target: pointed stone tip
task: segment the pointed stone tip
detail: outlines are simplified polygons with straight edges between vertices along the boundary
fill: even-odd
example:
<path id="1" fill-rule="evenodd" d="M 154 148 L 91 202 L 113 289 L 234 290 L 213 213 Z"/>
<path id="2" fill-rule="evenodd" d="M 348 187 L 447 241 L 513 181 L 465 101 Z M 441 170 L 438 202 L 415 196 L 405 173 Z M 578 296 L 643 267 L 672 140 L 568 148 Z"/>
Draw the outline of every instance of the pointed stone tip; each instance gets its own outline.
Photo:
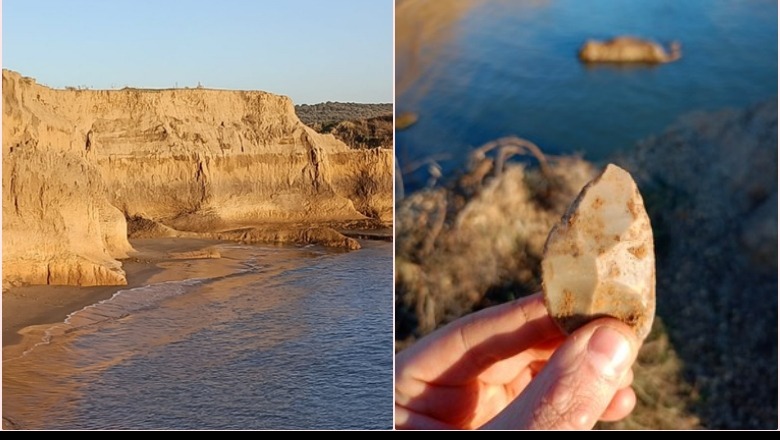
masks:
<path id="1" fill-rule="evenodd" d="M 629 179 L 629 180 L 634 181 L 629 172 L 619 166 L 612 163 L 608 163 L 600 175 L 614 175 Z"/>

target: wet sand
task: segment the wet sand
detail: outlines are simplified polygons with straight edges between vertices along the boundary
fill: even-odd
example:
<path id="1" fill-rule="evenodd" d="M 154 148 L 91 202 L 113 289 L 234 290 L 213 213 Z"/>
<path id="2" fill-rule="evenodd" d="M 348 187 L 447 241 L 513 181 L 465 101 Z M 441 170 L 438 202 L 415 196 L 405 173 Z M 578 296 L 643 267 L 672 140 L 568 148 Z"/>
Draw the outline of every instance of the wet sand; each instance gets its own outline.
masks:
<path id="1" fill-rule="evenodd" d="M 127 286 L 107 286 L 89 287 L 67 286 L 30 286 L 10 288 L 2 293 L 2 344 L 3 348 L 22 342 L 22 336 L 19 332 L 26 327 L 63 322 L 70 313 L 109 298 L 118 291 L 138 287 L 157 282 L 186 279 L 196 275 L 216 275 L 224 269 L 222 264 L 214 264 L 213 258 L 219 255 L 210 249 L 221 242 L 213 240 L 171 238 L 130 240 L 137 252 L 130 258 L 122 261 L 128 282 Z M 191 264 L 195 261 L 201 264 Z"/>
<path id="2" fill-rule="evenodd" d="M 196 278 L 208 278 L 224 276 L 236 272 L 244 258 L 241 250 L 235 251 L 223 248 L 222 253 L 216 245 L 231 246 L 232 242 L 204 239 L 164 238 L 148 239 L 131 239 L 130 243 L 136 251 L 127 259 L 122 260 L 129 284 L 122 286 L 79 287 L 75 286 L 35 286 L 13 287 L 2 292 L 2 313 L 3 317 L 2 352 L 4 361 L 15 358 L 40 341 L 42 331 L 52 325 L 62 323 L 72 313 L 112 297 L 116 292 L 158 283 Z M 23 425 L 17 424 L 5 400 L 1 429 L 25 429 Z"/>

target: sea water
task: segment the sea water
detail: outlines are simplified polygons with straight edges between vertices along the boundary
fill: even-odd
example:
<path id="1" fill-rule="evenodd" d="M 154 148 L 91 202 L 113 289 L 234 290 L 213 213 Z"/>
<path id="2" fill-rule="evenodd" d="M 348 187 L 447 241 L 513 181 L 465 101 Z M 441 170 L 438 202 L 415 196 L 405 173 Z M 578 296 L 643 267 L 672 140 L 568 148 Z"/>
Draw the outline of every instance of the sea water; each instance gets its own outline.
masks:
<path id="1" fill-rule="evenodd" d="M 392 427 L 392 243 L 365 241 L 360 251 L 344 252 L 309 246 L 305 248 L 219 245 L 223 258 L 234 260 L 235 271 L 227 275 L 158 283 L 120 291 L 110 299 L 71 314 L 66 321 L 38 329 L 39 340 L 23 356 L 3 361 L 3 413 L 21 428 L 60 429 L 104 428 L 209 429 L 321 428 L 326 429 L 388 429 Z"/>
<path id="2" fill-rule="evenodd" d="M 439 43 L 423 54 L 424 72 L 411 88 L 397 91 L 396 109 L 419 113 L 419 123 L 396 135 L 396 153 L 402 167 L 431 157 L 437 160 L 447 176 L 462 166 L 470 150 L 502 136 L 516 135 L 537 143 L 547 154 L 581 153 L 589 160 L 604 160 L 616 151 L 631 148 L 638 140 L 660 133 L 682 115 L 690 112 L 745 107 L 777 96 L 778 6 L 777 0 L 558 0 L 516 1 L 474 0 L 471 7 L 439 33 Z M 676 62 L 654 66 L 583 65 L 577 58 L 578 49 L 588 38 L 605 39 L 620 35 L 632 35 L 652 39 L 666 46 L 676 40 L 682 45 L 682 58 Z M 405 175 L 408 191 L 429 180 L 424 168 L 416 174 Z M 398 75 L 404 75 L 404 65 L 398 65 Z"/>

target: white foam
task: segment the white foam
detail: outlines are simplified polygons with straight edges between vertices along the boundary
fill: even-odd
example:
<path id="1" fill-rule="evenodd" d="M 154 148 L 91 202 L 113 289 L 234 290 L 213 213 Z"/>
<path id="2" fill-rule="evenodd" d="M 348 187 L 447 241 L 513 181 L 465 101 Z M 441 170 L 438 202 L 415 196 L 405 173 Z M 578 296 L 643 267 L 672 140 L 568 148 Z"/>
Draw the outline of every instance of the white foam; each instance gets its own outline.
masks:
<path id="1" fill-rule="evenodd" d="M 139 311 L 155 307 L 164 300 L 185 293 L 190 286 L 201 284 L 209 278 L 197 278 L 180 281 L 169 281 L 118 291 L 109 298 L 68 314 L 63 322 L 53 325 L 45 330 L 41 340 L 26 350 L 18 357 L 3 360 L 3 363 L 24 357 L 41 345 L 50 344 L 53 338 L 108 321 L 117 320 Z"/>

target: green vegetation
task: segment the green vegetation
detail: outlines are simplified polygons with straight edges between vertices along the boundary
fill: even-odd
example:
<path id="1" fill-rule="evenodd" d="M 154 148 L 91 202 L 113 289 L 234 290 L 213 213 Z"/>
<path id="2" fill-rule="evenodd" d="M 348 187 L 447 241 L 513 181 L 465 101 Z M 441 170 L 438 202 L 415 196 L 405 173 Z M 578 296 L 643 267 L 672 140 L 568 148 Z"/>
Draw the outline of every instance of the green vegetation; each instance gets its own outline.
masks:
<path id="1" fill-rule="evenodd" d="M 303 122 L 320 133 L 332 134 L 353 149 L 392 148 L 393 142 L 393 104 L 365 104 L 328 102 L 314 105 L 302 105 L 296 106 L 296 113 Z"/>
<path id="2" fill-rule="evenodd" d="M 393 104 L 368 104 L 348 103 L 328 102 L 311 105 L 305 104 L 295 106 L 296 113 L 302 122 L 317 130 L 327 125 L 349 120 L 355 120 L 368 119 L 386 115 L 392 115 L 393 111 Z"/>

